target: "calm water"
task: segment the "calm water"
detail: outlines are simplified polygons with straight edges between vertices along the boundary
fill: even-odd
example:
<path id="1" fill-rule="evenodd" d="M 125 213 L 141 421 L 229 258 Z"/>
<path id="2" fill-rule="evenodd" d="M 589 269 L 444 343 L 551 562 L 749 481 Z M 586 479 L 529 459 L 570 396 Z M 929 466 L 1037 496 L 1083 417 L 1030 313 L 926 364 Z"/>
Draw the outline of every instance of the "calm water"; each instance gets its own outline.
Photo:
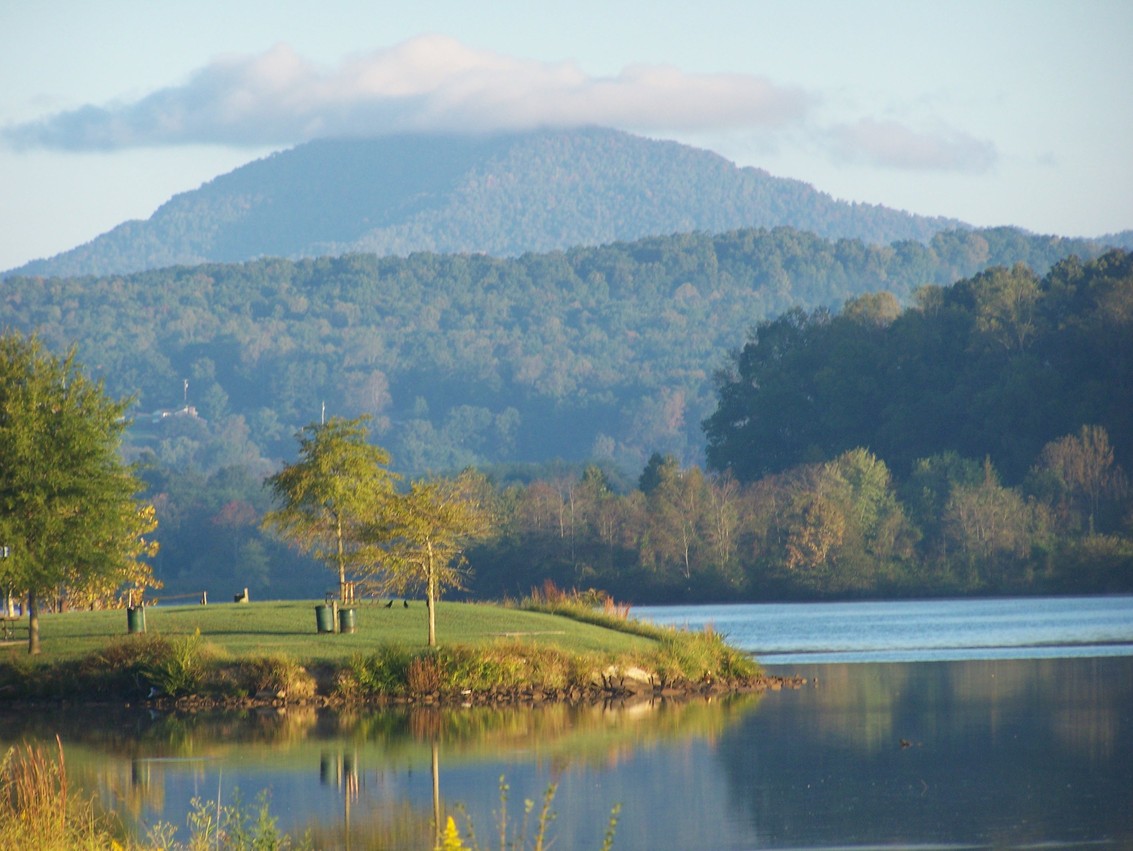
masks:
<path id="1" fill-rule="evenodd" d="M 632 611 L 640 619 L 699 630 L 709 624 L 732 644 L 753 653 L 766 665 L 810 663 L 959 661 L 964 660 L 1117 656 L 1133 655 L 1133 596 L 1087 598 L 1016 598 L 960 601 L 947 600 L 886 602 L 646 607 Z"/>
<path id="2" fill-rule="evenodd" d="M 0 743 L 62 735 L 70 773 L 140 827 L 162 818 L 182 826 L 192 798 L 250 801 L 266 787 L 281 828 L 294 832 L 310 829 L 322 848 L 430 848 L 434 807 L 470 815 L 481 846 L 498 847 L 499 779 L 506 776 L 508 812 L 521 821 L 524 798 L 539 801 L 548 785 L 556 782 L 554 848 L 600 848 L 612 806 L 620 804 L 615 849 L 701 849 L 935 847 L 1133 847 L 1133 598 L 1102 599 L 715 607 L 641 610 L 639 616 L 694 625 L 709 623 L 783 672 L 799 672 L 818 681 L 804 689 L 710 702 L 607 707 L 330 713 L 309 711 L 192 716 L 108 713 L 98 719 L 54 711 L 0 719 Z"/>

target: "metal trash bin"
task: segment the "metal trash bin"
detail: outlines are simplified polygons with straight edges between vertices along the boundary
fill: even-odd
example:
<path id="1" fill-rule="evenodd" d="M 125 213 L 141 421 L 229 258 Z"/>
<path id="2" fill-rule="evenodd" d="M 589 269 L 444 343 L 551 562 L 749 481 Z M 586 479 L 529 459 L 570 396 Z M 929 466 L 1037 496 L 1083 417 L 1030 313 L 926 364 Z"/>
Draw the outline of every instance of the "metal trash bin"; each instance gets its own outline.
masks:
<path id="1" fill-rule="evenodd" d="M 356 628 L 356 620 L 355 609 L 351 608 L 343 608 L 338 611 L 339 625 L 339 632 L 343 634 L 355 633 Z"/>
<path id="2" fill-rule="evenodd" d="M 137 607 L 127 607 L 127 625 L 129 634 L 136 634 L 145 633 L 146 629 L 145 622 L 144 606 Z"/>
<path id="3" fill-rule="evenodd" d="M 320 604 L 315 606 L 317 632 L 320 634 L 334 632 L 334 628 L 333 611 L 331 605 Z"/>

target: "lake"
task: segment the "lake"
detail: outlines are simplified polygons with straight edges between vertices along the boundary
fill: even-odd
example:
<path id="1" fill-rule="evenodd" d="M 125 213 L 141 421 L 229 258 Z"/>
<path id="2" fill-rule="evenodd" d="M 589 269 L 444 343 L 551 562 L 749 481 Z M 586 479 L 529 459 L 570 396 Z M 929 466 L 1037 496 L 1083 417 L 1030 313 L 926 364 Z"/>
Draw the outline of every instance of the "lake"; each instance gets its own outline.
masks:
<path id="1" fill-rule="evenodd" d="M 512 829 L 522 823 L 525 798 L 539 810 L 547 786 L 556 784 L 550 833 L 560 849 L 600 849 L 614 805 L 619 806 L 614 849 L 876 848 L 1133 847 L 1133 597 L 644 608 L 633 616 L 698 628 L 708 623 L 736 645 L 756 652 L 771 672 L 806 675 L 806 688 L 715 700 L 605 706 L 328 712 L 310 709 L 195 715 L 54 709 L 20 717 L 0 716 L 0 744 L 61 734 L 72 779 L 110 802 L 142 831 L 160 818 L 184 827 L 191 799 L 251 802 L 265 788 L 281 828 L 297 834 L 310 830 L 319 848 L 430 848 L 434 805 L 472 826 L 481 847 L 499 847 L 498 814 L 506 807 Z"/>

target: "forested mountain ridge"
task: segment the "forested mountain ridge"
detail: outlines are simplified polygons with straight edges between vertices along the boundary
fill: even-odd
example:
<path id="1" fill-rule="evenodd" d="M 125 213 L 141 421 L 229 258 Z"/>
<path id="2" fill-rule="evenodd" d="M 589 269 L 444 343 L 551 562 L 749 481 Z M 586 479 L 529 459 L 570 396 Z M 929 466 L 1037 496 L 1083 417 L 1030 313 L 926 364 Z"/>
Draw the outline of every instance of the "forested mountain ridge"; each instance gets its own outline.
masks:
<path id="1" fill-rule="evenodd" d="M 686 463 L 700 461 L 703 444 L 700 423 L 715 407 L 711 375 L 756 323 L 793 309 L 837 308 L 849 298 L 884 289 L 904 303 L 924 284 L 944 285 L 992 266 L 1026 262 L 1040 274 L 1069 253 L 1093 258 L 1102 248 L 1089 242 L 1037 237 L 1011 229 L 941 232 L 926 245 L 910 240 L 882 247 L 779 228 L 667 237 L 504 259 L 485 256 L 417 254 L 405 259 L 359 255 L 303 261 L 261 260 L 238 264 L 174 267 L 129 275 L 71 279 L 11 278 L 0 284 L 3 325 L 38 334 L 58 352 L 77 343 L 81 360 L 117 397 L 136 396 L 131 448 L 152 450 L 157 461 L 172 468 L 210 471 L 237 462 L 264 471 L 294 451 L 293 433 L 322 414 L 373 415 L 375 438 L 390 450 L 400 471 L 409 473 L 521 461 L 604 459 L 631 472 L 656 450 Z M 199 416 L 153 416 L 154 412 L 178 412 L 188 404 Z"/>
<path id="2" fill-rule="evenodd" d="M 6 274 L 63 276 L 125 273 L 173 265 L 242 261 L 266 256 L 296 258 L 363 252 L 403 256 L 420 251 L 510 256 L 695 231 L 718 233 L 744 228 L 788 226 L 833 239 L 850 238 L 883 245 L 903 239 L 925 242 L 940 231 L 967 227 L 957 220 L 913 215 L 881 206 L 839 201 L 800 181 L 774 177 L 759 169 L 738 167 L 714 153 L 668 141 L 652 140 L 609 129 L 542 130 L 495 136 L 420 135 L 314 141 L 255 161 L 167 201 L 148 220 L 126 222 L 88 243 L 48 259 L 36 260 Z"/>

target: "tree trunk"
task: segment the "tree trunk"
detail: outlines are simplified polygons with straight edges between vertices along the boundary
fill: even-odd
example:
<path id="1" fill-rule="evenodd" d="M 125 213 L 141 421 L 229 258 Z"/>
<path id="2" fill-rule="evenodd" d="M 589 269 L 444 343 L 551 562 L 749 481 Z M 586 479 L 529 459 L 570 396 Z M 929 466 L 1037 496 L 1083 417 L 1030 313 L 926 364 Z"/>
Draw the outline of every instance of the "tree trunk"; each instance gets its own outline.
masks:
<path id="1" fill-rule="evenodd" d="M 432 793 L 433 797 L 433 813 L 435 832 L 435 848 L 441 848 L 441 837 L 443 830 L 441 823 L 441 806 L 439 768 L 439 745 L 435 738 L 431 744 Z"/>
<path id="2" fill-rule="evenodd" d="M 38 603 L 34 589 L 28 591 L 28 612 L 29 620 L 28 624 L 29 632 L 28 655 L 38 655 L 41 651 L 40 644 Z"/>
<path id="3" fill-rule="evenodd" d="M 432 545 L 430 541 L 427 545 L 427 571 L 426 598 L 428 613 L 428 639 L 427 643 L 429 647 L 436 647 L 435 611 L 436 607 L 436 584 L 434 568 L 434 559 Z"/>
<path id="4" fill-rule="evenodd" d="M 345 557 L 344 553 L 343 530 L 341 517 L 336 516 L 336 531 L 337 557 L 339 588 L 339 600 L 344 606 L 346 603 Z"/>

